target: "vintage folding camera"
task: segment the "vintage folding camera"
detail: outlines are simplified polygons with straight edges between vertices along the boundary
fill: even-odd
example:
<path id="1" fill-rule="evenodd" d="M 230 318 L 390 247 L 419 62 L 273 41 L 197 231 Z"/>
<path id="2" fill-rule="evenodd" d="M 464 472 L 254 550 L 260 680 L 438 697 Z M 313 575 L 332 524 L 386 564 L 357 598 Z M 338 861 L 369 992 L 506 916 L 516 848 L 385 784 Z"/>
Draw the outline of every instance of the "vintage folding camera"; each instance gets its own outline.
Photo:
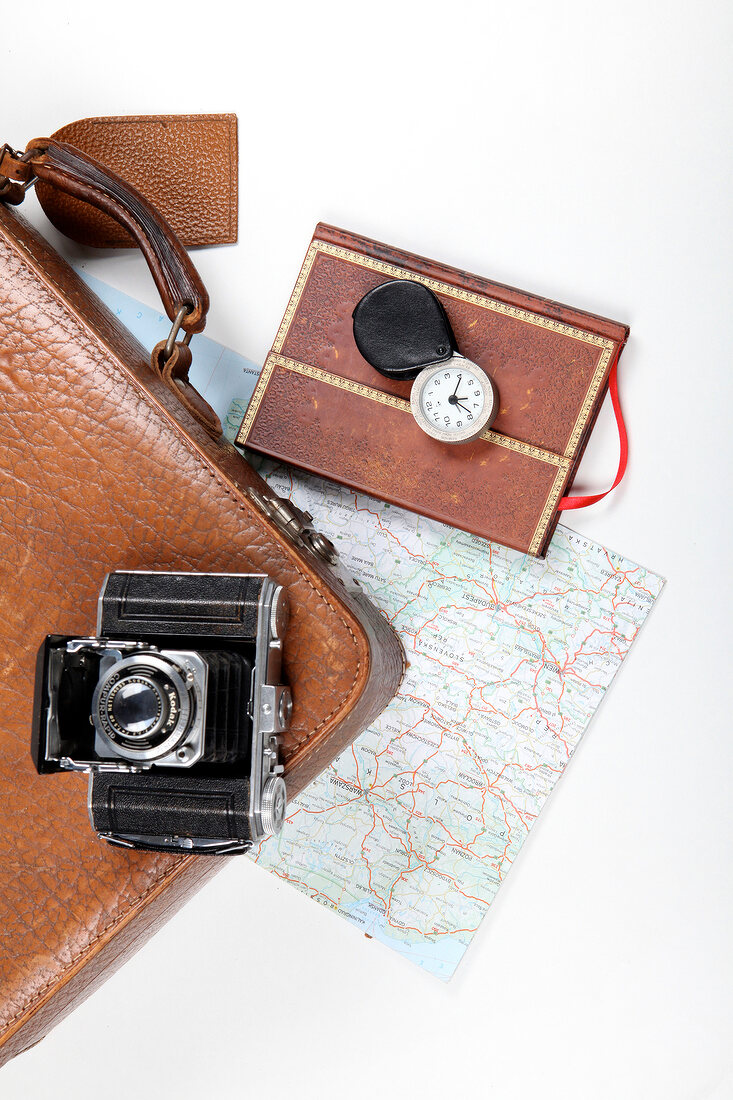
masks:
<path id="1" fill-rule="evenodd" d="M 32 753 L 38 773 L 72 770 L 90 773 L 88 809 L 93 827 L 104 840 L 129 848 L 220 853 L 244 851 L 261 838 L 279 831 L 285 816 L 286 792 L 278 757 L 278 735 L 288 727 L 292 706 L 289 689 L 280 683 L 282 647 L 287 619 L 287 598 L 283 588 L 263 574 L 208 574 L 139 572 L 110 572 L 99 595 L 97 637 L 47 636 L 38 654 Z"/>

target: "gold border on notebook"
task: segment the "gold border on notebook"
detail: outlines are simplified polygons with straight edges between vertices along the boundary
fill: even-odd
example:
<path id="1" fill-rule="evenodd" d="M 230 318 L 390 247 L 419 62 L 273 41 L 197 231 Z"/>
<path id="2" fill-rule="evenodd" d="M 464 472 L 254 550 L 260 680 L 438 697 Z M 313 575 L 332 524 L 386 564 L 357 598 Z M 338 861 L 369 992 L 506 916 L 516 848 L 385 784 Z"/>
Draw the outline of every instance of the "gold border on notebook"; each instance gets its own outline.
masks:
<path id="1" fill-rule="evenodd" d="M 275 365 L 287 369 L 404 411 L 410 411 L 409 401 L 280 355 L 318 253 L 329 255 L 388 276 L 412 279 L 430 287 L 436 293 L 505 315 L 599 348 L 599 357 L 563 455 L 561 456 L 492 431 L 485 432 L 480 438 L 555 466 L 557 472 L 528 548 L 530 554 L 537 554 L 552 521 L 579 442 L 593 409 L 616 343 L 612 340 L 520 307 L 513 306 L 483 294 L 466 290 L 413 272 L 406 268 L 370 257 L 349 249 L 314 239 L 309 247 L 269 356 L 262 371 L 235 441 L 245 446 Z"/>
<path id="2" fill-rule="evenodd" d="M 278 367 L 390 407 L 411 415 L 410 402 L 403 398 L 380 391 L 343 377 L 280 355 L 270 354 L 264 366 L 237 436 L 237 442 L 245 445 L 273 372 Z M 555 513 L 560 495 L 571 465 L 570 459 L 488 430 L 479 438 L 556 467 L 556 474 L 528 548 L 529 554 L 536 554 L 542 544 L 547 528 Z"/>
<path id="3" fill-rule="evenodd" d="M 469 291 L 438 280 L 416 274 L 408 269 L 345 248 L 316 240 L 310 245 L 271 351 L 277 355 L 281 351 L 315 260 L 319 253 L 329 255 L 388 276 L 411 279 L 426 285 L 439 294 L 475 305 L 599 348 L 599 358 L 564 452 L 565 457 L 573 458 L 594 405 L 616 345 L 613 340 L 547 317 L 529 310 L 509 305 L 485 294 Z"/>

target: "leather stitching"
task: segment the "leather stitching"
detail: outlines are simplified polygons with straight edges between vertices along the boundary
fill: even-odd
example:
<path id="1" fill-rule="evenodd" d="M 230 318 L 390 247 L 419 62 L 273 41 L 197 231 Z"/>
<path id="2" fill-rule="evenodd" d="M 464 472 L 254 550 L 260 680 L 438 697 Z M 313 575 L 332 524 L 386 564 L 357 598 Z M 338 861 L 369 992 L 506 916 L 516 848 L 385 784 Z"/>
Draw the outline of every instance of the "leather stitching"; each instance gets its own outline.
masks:
<path id="1" fill-rule="evenodd" d="M 355 674 L 344 700 L 335 706 L 329 714 L 312 730 L 301 740 L 297 742 L 296 748 L 293 752 L 300 750 L 303 745 L 307 744 L 322 726 L 342 707 L 344 703 L 351 695 L 358 680 L 361 666 L 361 660 L 357 658 Z M 355 635 L 349 624 L 323 593 L 319 591 L 306 574 L 298 566 L 294 561 L 296 571 L 309 586 L 319 599 L 325 603 L 348 631 L 358 654 L 358 643 Z M 226 483 L 220 479 L 212 467 L 203 466 L 220 487 L 235 503 L 240 510 L 251 515 L 249 506 L 232 492 Z M 284 759 L 289 759 L 294 753 L 289 753 Z M 325 737 L 324 744 L 329 739 Z M 194 451 L 194 457 L 198 457 Z"/>
<path id="2" fill-rule="evenodd" d="M 4 1023 L 5 1034 L 15 1022 L 26 1013 L 30 1012 L 52 986 L 58 983 L 60 978 L 91 950 L 100 939 L 137 905 L 142 904 L 154 889 L 186 861 L 190 861 L 192 856 L 181 856 L 165 871 L 157 876 L 145 892 L 130 902 L 126 908 L 104 926 L 86 946 L 83 951 L 78 953 L 56 974 L 37 991 L 29 1002 Z"/>
<path id="3" fill-rule="evenodd" d="M 183 285 L 178 289 L 168 276 L 169 273 L 162 264 L 159 256 L 149 242 L 144 228 L 124 206 L 120 201 L 105 191 L 98 185 L 87 180 L 84 185 L 96 195 L 102 197 L 109 205 L 109 210 L 101 205 L 100 209 L 116 220 L 137 240 L 138 235 L 143 239 L 137 241 L 139 247 L 150 268 L 169 318 L 173 320 L 174 310 L 182 296 L 184 300 L 190 297 L 198 299 L 191 302 L 192 310 L 187 314 L 182 327 L 188 332 L 200 331 L 204 327 L 208 304 L 203 302 L 197 288 L 191 285 L 184 290 Z M 79 182 L 63 168 L 55 164 L 52 167 L 52 174 L 75 185 Z M 47 182 L 54 186 L 53 179 L 47 178 Z M 117 218 L 113 212 L 117 212 Z"/>
<path id="4" fill-rule="evenodd" d="M 24 1015 L 29 1015 L 50 988 L 61 983 L 63 976 L 91 951 L 106 933 L 117 926 L 134 907 L 142 904 L 153 891 L 170 877 L 176 869 L 192 857 L 183 855 L 168 868 L 156 876 L 147 890 L 110 921 L 59 971 L 22 1007 L 3 1025 L 4 1038 L 0 1040 L 0 1046 L 8 1038 L 7 1033 L 11 1026 Z M 94 336 L 97 340 L 101 339 L 42 269 L 34 257 L 16 240 L 6 237 L 10 246 L 21 252 L 49 290 L 53 290 L 79 324 Z M 228 485 L 219 477 L 215 471 L 189 443 L 184 434 L 180 434 L 180 440 L 196 463 L 208 473 L 224 492 L 236 503 L 238 508 L 259 522 L 264 522 L 250 510 L 243 500 L 237 498 Z M 295 570 L 321 601 L 326 604 L 348 631 L 358 652 L 357 638 L 351 627 L 343 616 L 294 561 Z M 343 700 L 304 738 L 297 743 L 296 751 L 300 750 L 332 717 L 350 698 L 357 683 L 362 662 L 357 661 L 354 678 Z M 123 376 L 135 384 L 139 394 L 148 405 L 160 413 L 161 408 L 134 373 L 115 357 L 123 370 Z M 100 365 L 108 377 L 115 377 L 105 360 Z M 324 740 L 324 745 L 336 733 L 336 726 Z M 275 540 L 290 555 L 288 547 L 284 547 L 276 535 Z"/>
<path id="5" fill-rule="evenodd" d="M 227 146 L 228 162 L 229 224 L 229 238 L 236 236 L 233 229 L 235 218 L 235 202 L 238 206 L 238 197 L 235 190 L 232 186 L 232 170 L 235 135 L 236 134 L 235 121 L 230 118 L 228 123 L 229 133 L 229 138 Z"/>
<path id="6" fill-rule="evenodd" d="M 240 510 L 248 514 L 250 518 L 267 526 L 267 521 L 239 496 L 235 495 L 229 485 L 217 475 L 215 470 L 192 445 L 170 412 L 157 402 L 141 380 L 115 355 L 125 377 L 132 383 L 144 401 L 158 413 L 162 412 L 173 420 L 180 433 L 178 438 L 197 464 L 213 478 L 226 495 L 232 499 Z M 291 560 L 298 574 L 308 585 L 316 595 L 331 611 L 351 635 L 354 646 L 358 654 L 358 642 L 352 628 L 343 616 L 302 570 L 292 555 L 293 551 L 271 526 L 269 530 L 275 541 Z M 10 239 L 10 245 L 23 253 L 33 269 L 38 273 L 45 285 L 53 290 L 81 326 L 91 333 L 98 340 L 102 339 L 64 296 L 62 291 L 48 276 L 20 242 Z M 361 661 L 357 659 L 355 676 L 343 700 L 348 700 L 357 682 Z M 99 365 L 109 378 L 115 379 L 116 375 L 110 368 L 105 358 Z M 321 726 L 322 721 L 299 745 L 305 744 Z M 339 709 L 338 705 L 323 721 L 327 720 Z"/>

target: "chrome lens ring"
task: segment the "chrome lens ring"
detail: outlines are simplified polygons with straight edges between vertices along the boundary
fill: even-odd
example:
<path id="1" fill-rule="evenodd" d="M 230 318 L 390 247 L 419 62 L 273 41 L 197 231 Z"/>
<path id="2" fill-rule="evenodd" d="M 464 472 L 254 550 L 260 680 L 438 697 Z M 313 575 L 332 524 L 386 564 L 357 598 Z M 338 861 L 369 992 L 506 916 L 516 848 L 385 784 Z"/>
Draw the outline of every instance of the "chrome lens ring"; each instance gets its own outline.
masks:
<path id="1" fill-rule="evenodd" d="M 105 718 L 120 738 L 133 741 L 154 740 L 159 731 L 169 720 L 170 715 L 178 710 L 177 698 L 173 697 L 166 681 L 160 681 L 147 674 L 134 674 L 119 677 L 107 694 L 105 706 Z"/>
<path id="2" fill-rule="evenodd" d="M 191 696 L 180 667 L 156 654 L 142 652 L 115 662 L 98 683 L 92 699 L 92 719 L 96 731 L 109 745 L 114 754 L 132 762 L 147 763 L 165 756 L 184 740 L 189 730 L 193 709 Z"/>

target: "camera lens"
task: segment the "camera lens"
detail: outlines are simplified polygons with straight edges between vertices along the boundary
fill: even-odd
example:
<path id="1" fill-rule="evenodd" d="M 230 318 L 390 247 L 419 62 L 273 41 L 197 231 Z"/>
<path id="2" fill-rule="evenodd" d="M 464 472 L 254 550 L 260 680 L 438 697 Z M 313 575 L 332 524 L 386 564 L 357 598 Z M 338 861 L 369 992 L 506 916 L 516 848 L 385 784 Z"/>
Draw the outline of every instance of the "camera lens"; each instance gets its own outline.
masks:
<path id="1" fill-rule="evenodd" d="M 110 675 L 101 697 L 103 717 L 108 734 L 132 747 L 147 748 L 164 741 L 178 720 L 180 708 L 178 693 L 168 676 L 162 676 L 157 669 L 143 669 Z"/>
<path id="2" fill-rule="evenodd" d="M 192 706 L 193 700 L 179 666 L 157 653 L 139 653 L 104 666 L 92 700 L 92 720 L 97 731 L 114 753 L 132 761 L 154 761 L 173 751 L 186 736 L 195 711 Z"/>
<path id="3" fill-rule="evenodd" d="M 143 736 L 158 723 L 163 707 L 163 696 L 157 686 L 149 680 L 131 677 L 128 681 L 123 681 L 114 694 L 111 703 L 111 712 L 115 721 L 123 732 L 129 736 Z"/>

